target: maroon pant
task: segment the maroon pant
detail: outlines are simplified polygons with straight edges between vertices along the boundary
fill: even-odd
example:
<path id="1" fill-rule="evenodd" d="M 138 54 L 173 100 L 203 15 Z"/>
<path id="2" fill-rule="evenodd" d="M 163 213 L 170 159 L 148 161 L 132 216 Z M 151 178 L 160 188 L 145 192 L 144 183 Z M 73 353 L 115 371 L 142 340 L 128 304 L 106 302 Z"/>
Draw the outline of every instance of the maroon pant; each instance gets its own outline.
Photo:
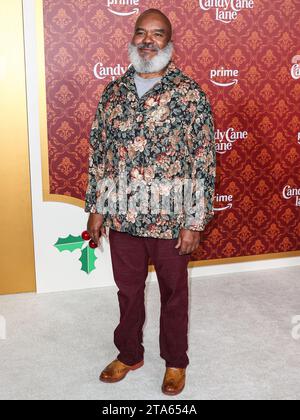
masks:
<path id="1" fill-rule="evenodd" d="M 109 236 L 113 271 L 115 282 L 119 290 L 118 295 L 120 310 L 120 322 L 114 333 L 114 342 L 119 351 L 118 359 L 129 366 L 142 361 L 144 356 L 143 337 L 143 327 L 145 320 L 145 310 L 144 297 L 145 283 L 148 273 L 148 260 L 150 256 L 155 267 L 159 284 L 161 298 L 160 329 L 159 341 L 160 345 L 160 356 L 166 361 L 166 367 L 173 367 L 184 368 L 190 363 L 187 355 L 188 343 L 188 273 L 187 266 L 191 255 L 179 255 L 179 249 L 174 249 L 178 239 L 162 239 L 139 237 L 109 229 Z"/>

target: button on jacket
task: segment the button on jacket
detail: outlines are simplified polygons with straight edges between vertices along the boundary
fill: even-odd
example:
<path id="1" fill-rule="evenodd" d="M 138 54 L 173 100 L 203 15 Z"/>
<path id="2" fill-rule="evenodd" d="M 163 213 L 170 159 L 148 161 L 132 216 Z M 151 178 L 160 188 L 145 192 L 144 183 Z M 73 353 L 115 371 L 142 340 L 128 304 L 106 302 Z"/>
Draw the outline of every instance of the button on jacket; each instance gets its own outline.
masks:
<path id="1" fill-rule="evenodd" d="M 134 80 L 135 67 L 131 66 L 123 76 L 107 85 L 101 97 L 91 131 L 90 140 L 89 173 L 85 204 L 85 212 L 104 214 L 104 224 L 112 229 L 138 236 L 171 239 L 177 238 L 182 228 L 198 231 L 202 231 L 213 216 L 213 205 L 216 167 L 216 158 L 213 119 L 208 99 L 197 83 L 180 71 L 171 60 L 160 82 L 139 99 Z M 154 210 L 155 205 L 167 197 L 174 199 L 176 188 L 171 186 L 181 185 L 187 179 L 191 181 L 195 192 L 196 181 L 203 186 L 201 196 L 195 195 L 194 200 L 200 200 L 200 211 L 192 214 L 183 206 L 178 208 L 171 204 L 168 209 Z M 149 201 L 137 200 L 138 205 L 122 207 L 118 199 L 120 193 L 130 203 L 137 191 L 135 182 L 144 182 L 150 190 L 152 185 L 159 188 L 159 199 L 149 197 Z M 114 189 L 102 188 L 109 181 L 113 181 Z M 126 183 L 119 183 L 123 175 Z"/>

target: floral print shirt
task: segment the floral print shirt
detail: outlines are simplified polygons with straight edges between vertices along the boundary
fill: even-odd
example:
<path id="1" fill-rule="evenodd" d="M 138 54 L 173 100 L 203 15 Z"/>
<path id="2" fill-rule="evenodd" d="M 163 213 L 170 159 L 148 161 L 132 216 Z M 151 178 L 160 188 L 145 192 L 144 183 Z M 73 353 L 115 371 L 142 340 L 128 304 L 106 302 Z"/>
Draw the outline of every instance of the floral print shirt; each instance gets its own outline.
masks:
<path id="1" fill-rule="evenodd" d="M 206 96 L 197 83 L 179 70 L 171 60 L 162 79 L 139 99 L 134 81 L 135 70 L 132 65 L 123 76 L 107 85 L 100 100 L 90 135 L 89 176 L 85 202 L 85 212 L 104 214 L 104 225 L 121 232 L 125 232 L 137 236 L 171 239 L 177 238 L 181 228 L 199 231 L 203 231 L 213 215 L 213 207 L 216 167 L 216 159 L 213 118 L 210 105 Z M 173 211 L 147 212 L 126 207 L 126 211 L 121 211 L 120 205 L 116 204 L 113 211 L 109 208 L 105 210 L 97 204 L 102 197 L 101 183 L 106 179 L 120 179 L 121 173 L 125 174 L 127 183 L 125 188 L 118 186 L 109 196 L 115 204 L 120 190 L 128 198 L 134 194 L 128 184 L 135 180 L 142 180 L 148 185 L 157 180 L 162 195 L 169 195 L 171 190 L 164 186 L 164 180 L 177 182 L 185 179 L 198 180 L 203 184 L 203 192 L 201 200 L 201 211 L 197 213 L 197 217 L 190 217 L 186 211 Z"/>

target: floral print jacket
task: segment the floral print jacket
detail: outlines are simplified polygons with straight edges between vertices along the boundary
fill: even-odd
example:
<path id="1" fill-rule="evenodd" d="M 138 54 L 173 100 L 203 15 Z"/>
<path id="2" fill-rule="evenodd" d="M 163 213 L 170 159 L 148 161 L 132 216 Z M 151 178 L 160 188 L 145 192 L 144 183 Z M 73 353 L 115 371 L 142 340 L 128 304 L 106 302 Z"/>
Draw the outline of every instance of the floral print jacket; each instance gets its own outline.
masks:
<path id="1" fill-rule="evenodd" d="M 108 84 L 103 93 L 98 106 L 90 137 L 89 177 L 85 203 L 85 212 L 104 214 L 104 224 L 112 229 L 138 236 L 171 239 L 177 238 L 181 228 L 199 231 L 203 231 L 213 215 L 213 207 L 216 165 L 216 158 L 213 119 L 208 99 L 197 83 L 180 71 L 171 60 L 161 80 L 150 90 L 139 99 L 134 80 L 135 69 L 132 65 L 120 79 Z M 128 200 L 134 195 L 133 189 L 129 186 L 132 181 L 143 180 L 148 186 L 157 181 L 160 196 L 171 194 L 170 187 L 164 187 L 166 180 L 176 183 L 185 179 L 198 180 L 203 186 L 203 193 L 201 197 L 201 211 L 191 217 L 186 210 L 176 211 L 172 208 L 167 211 L 141 211 L 142 207 L 128 208 L 122 211 L 117 199 L 119 192 L 124 193 Z M 101 186 L 105 179 L 118 180 L 123 173 L 128 181 L 125 187 L 120 187 L 120 181 L 116 181 L 117 187 L 108 194 L 113 203 L 113 207 L 102 207 L 98 204 L 104 194 L 104 190 Z"/>

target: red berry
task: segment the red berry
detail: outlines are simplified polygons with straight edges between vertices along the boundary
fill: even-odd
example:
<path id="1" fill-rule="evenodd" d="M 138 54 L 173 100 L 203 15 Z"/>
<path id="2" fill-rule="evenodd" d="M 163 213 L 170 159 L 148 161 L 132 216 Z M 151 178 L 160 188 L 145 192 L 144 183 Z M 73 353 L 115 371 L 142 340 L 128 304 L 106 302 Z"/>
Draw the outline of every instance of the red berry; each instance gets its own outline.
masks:
<path id="1" fill-rule="evenodd" d="M 93 249 L 97 248 L 98 247 L 96 243 L 91 239 L 89 242 L 89 247 Z"/>
<path id="2" fill-rule="evenodd" d="M 91 239 L 90 234 L 89 235 L 88 231 L 83 231 L 81 235 L 82 239 L 87 241 Z"/>

